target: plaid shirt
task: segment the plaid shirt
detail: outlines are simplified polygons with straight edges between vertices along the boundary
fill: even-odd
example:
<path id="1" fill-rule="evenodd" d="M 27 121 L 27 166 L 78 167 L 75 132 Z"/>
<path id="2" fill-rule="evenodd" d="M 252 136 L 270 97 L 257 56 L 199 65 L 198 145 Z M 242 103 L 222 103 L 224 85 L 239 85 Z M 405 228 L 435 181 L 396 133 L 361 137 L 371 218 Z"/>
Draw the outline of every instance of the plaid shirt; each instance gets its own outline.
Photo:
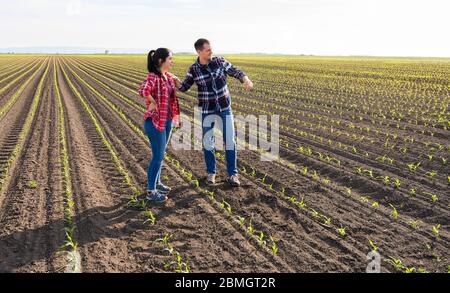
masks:
<path id="1" fill-rule="evenodd" d="M 185 78 L 179 90 L 182 92 L 187 92 L 194 82 L 197 84 L 198 90 L 198 106 L 202 108 L 202 113 L 207 114 L 214 113 L 218 104 L 221 112 L 230 109 L 231 105 L 231 98 L 227 83 L 227 75 L 230 75 L 238 79 L 243 83 L 246 75 L 244 72 L 236 68 L 229 62 L 222 57 L 214 57 L 208 64 L 204 65 L 200 64 L 198 57 L 197 62 L 191 65 Z"/>
<path id="2" fill-rule="evenodd" d="M 158 109 L 148 110 L 150 104 L 147 99 L 146 102 L 147 110 L 144 115 L 144 121 L 151 117 L 154 127 L 161 132 L 165 129 L 165 125 L 168 119 L 172 119 L 175 125 L 179 127 L 180 117 L 180 111 L 178 99 L 176 95 L 176 88 L 171 74 L 167 73 L 165 75 L 168 79 L 170 86 L 174 89 L 171 96 L 169 98 L 169 91 L 166 84 L 166 81 L 163 76 L 156 75 L 155 73 L 149 73 L 146 79 L 139 88 L 138 93 L 140 96 L 145 98 L 151 95 L 158 105 Z"/>

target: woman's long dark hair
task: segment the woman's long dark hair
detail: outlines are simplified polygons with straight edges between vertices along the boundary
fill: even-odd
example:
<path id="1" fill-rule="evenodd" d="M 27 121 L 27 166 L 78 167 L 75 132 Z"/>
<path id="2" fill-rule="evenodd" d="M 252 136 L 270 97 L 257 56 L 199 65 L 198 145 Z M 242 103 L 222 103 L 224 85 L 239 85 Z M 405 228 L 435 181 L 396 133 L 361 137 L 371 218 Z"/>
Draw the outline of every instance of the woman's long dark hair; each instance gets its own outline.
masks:
<path id="1" fill-rule="evenodd" d="M 166 61 L 166 60 L 169 56 L 171 52 L 169 49 L 165 48 L 159 48 L 155 51 L 156 50 L 151 50 L 148 55 L 148 61 L 147 66 L 149 73 L 151 72 L 156 74 L 161 75 L 160 67 L 162 63 Z M 160 58 L 162 60 L 160 64 L 159 62 Z"/>

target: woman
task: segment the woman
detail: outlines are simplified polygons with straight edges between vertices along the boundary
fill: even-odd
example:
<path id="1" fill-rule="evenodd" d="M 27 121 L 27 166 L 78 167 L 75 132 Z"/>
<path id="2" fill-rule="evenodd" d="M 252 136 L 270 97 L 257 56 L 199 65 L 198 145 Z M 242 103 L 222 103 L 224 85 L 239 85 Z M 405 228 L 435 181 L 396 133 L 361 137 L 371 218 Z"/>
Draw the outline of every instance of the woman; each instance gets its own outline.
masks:
<path id="1" fill-rule="evenodd" d="M 166 149 L 169 141 L 173 125 L 180 126 L 180 113 L 179 104 L 173 77 L 168 71 L 173 66 L 172 53 L 169 49 L 164 48 L 150 51 L 148 55 L 148 76 L 141 86 L 138 92 L 140 96 L 146 99 L 146 103 L 147 109 L 144 116 L 145 123 L 144 124 L 145 133 L 149 138 L 152 150 L 152 158 L 148 167 L 148 190 L 146 199 L 151 202 L 158 203 L 164 203 L 167 199 L 167 194 L 171 191 L 170 187 L 164 185 L 161 181 L 161 169 L 165 154 Z"/>

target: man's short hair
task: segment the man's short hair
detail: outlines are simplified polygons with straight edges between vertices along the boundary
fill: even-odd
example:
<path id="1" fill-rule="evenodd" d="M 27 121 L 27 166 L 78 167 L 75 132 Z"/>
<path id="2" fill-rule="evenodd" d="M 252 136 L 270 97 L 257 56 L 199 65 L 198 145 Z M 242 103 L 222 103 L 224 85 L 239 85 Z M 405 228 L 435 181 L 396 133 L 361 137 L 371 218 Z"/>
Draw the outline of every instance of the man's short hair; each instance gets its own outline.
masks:
<path id="1" fill-rule="evenodd" d="M 195 43 L 194 46 L 196 50 L 202 50 L 205 43 L 206 44 L 210 44 L 210 43 L 207 39 L 202 38 L 198 39 Z"/>

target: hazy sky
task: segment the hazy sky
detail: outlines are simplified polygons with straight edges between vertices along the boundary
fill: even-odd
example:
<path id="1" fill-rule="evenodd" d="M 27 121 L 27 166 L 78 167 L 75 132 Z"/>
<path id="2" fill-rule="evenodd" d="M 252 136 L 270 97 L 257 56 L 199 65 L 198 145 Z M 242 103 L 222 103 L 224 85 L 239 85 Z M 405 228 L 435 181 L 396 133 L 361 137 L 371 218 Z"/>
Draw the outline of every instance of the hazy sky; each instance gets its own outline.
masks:
<path id="1" fill-rule="evenodd" d="M 199 36 L 210 39 L 216 52 L 242 53 L 249 52 L 331 55 L 350 55 L 435 56 L 450 57 L 450 1 L 446 0 L 235 0 L 134 0 L 128 1 L 106 0 L 24 0 L 6 1 L 0 0 L 0 47 L 26 47 L 53 46 L 123 48 L 144 48 L 168 47 L 176 52 L 183 51 L 194 52 L 193 43 Z"/>

